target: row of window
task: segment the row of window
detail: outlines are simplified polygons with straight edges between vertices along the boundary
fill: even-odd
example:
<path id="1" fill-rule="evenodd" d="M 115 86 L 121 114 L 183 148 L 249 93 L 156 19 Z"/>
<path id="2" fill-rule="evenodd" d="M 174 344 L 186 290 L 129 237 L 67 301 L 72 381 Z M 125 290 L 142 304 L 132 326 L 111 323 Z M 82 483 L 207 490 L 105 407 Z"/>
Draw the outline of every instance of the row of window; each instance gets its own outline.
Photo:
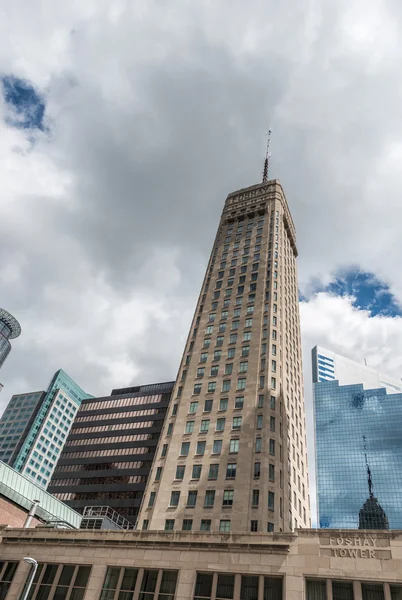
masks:
<path id="1" fill-rule="evenodd" d="M 203 505 L 204 508 L 212 508 L 215 504 L 216 490 L 206 490 Z M 225 489 L 223 492 L 222 507 L 228 507 L 233 505 L 234 497 L 234 489 Z M 188 493 L 185 506 L 188 508 L 194 508 L 196 505 L 198 494 L 198 490 L 190 490 Z M 177 508 L 179 504 L 181 492 L 174 489 L 171 493 L 169 508 Z M 260 499 L 260 490 L 256 489 L 252 491 L 252 507 L 256 509 L 259 505 Z M 274 492 L 268 492 L 268 508 L 274 511 Z M 233 476 L 228 478 L 235 479 L 236 465 L 228 465 L 227 471 L 231 476 L 232 474 L 228 467 L 233 467 Z"/>
<path id="2" fill-rule="evenodd" d="M 178 570 L 168 570 L 148 569 L 108 567 L 99 600 L 132 600 L 135 593 L 138 600 L 173 600 L 175 596 L 178 574 Z"/>
<path id="3" fill-rule="evenodd" d="M 134 397 L 127 397 L 115 399 L 108 399 L 108 398 L 91 402 L 86 402 L 82 404 L 79 413 L 81 415 L 87 411 L 94 410 L 102 410 L 108 408 L 116 408 L 124 406 L 132 406 L 159 403 L 162 401 L 162 394 L 156 394 L 154 395 L 150 395 Z"/>
<path id="4" fill-rule="evenodd" d="M 229 402 L 229 398 L 219 398 L 218 412 L 225 412 L 228 410 Z M 234 410 L 241 410 L 244 405 L 244 396 L 236 396 L 234 399 Z M 197 413 L 199 405 L 199 401 L 190 401 L 189 408 L 188 415 L 194 415 Z M 208 399 L 204 401 L 203 410 L 204 413 L 212 412 L 213 406 L 213 399 Z M 259 394 L 257 398 L 257 408 L 264 408 L 264 401 L 265 397 L 264 394 Z M 275 410 L 276 404 L 276 400 L 275 396 L 270 396 L 270 406 L 271 410 Z M 178 404 L 174 404 L 172 412 L 172 416 L 176 416 Z"/>
<path id="5" fill-rule="evenodd" d="M 261 576 L 257 575 L 245 575 L 202 573 L 197 574 L 193 600 L 283 600 L 283 582 L 282 578 Z M 237 585 L 234 583 L 240 579 Z"/>
<path id="6" fill-rule="evenodd" d="M 220 519 L 219 524 L 219 532 L 229 533 L 231 530 L 231 519 Z M 201 519 L 198 531 L 211 531 L 211 519 Z M 193 519 L 184 519 L 182 522 L 182 531 L 189 531 L 193 530 Z M 175 519 L 166 519 L 164 530 L 167 531 L 171 531 L 175 530 Z M 250 520 L 250 532 L 258 532 L 258 520 Z M 274 524 L 271 522 L 267 522 L 267 532 L 274 532 Z M 143 520 L 143 530 L 148 529 L 149 524 L 149 520 Z"/>
<path id="7" fill-rule="evenodd" d="M 74 426 L 78 423 L 83 422 L 87 422 L 105 420 L 110 420 L 133 417 L 137 417 L 150 416 L 164 413 L 166 409 L 164 408 L 151 408 L 149 409 L 137 410 L 133 410 L 122 412 L 116 412 L 114 411 L 110 413 L 90 415 L 84 416 L 78 416 L 74 422 Z"/>

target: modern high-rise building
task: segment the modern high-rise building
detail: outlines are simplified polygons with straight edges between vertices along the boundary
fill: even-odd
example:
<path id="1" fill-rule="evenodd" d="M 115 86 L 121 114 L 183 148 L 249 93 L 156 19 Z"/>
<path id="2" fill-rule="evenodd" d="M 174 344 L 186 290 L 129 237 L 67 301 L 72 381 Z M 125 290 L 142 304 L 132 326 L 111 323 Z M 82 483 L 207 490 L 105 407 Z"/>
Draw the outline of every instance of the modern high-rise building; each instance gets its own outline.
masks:
<path id="1" fill-rule="evenodd" d="M 49 486 L 48 491 L 76 510 L 82 513 L 86 506 L 109 506 L 135 525 L 143 494 L 170 400 L 174 382 L 167 382 L 114 390 L 111 396 L 84 400 L 79 409 Z"/>
<path id="2" fill-rule="evenodd" d="M 9 313 L 4 309 L 0 308 L 0 369 L 11 350 L 11 344 L 9 340 L 17 338 L 21 333 L 21 329 L 20 325 L 16 319 Z M 0 390 L 1 392 L 1 385 Z"/>
<path id="3" fill-rule="evenodd" d="M 388 394 L 385 388 L 365 389 L 362 384 L 340 386 L 338 381 L 327 381 L 314 384 L 315 437 L 318 522 L 320 528 L 402 529 L 402 472 L 400 466 L 402 462 L 402 393 Z"/>
<path id="4" fill-rule="evenodd" d="M 287 531 L 310 526 L 309 491 L 296 262 L 297 252 L 294 226 L 282 187 L 276 179 L 231 193 L 227 197 L 181 363 L 171 406 L 163 430 L 139 517 L 139 527 L 143 529 L 190 530 L 233 532 Z"/>
<path id="5" fill-rule="evenodd" d="M 46 392 L 34 392 L 13 396 L 0 420 L 0 459 L 7 463 L 16 470 L 43 487 L 47 487 L 59 456 L 69 432 L 76 413 L 83 399 L 92 397 L 81 389 L 61 368 L 53 377 Z"/>
<path id="6" fill-rule="evenodd" d="M 387 375 L 382 374 L 367 365 L 356 361 L 319 346 L 315 346 L 312 350 L 312 369 L 313 383 L 337 380 L 340 385 L 362 384 L 365 389 L 384 388 L 390 393 L 402 393 L 402 380 L 393 379 Z"/>

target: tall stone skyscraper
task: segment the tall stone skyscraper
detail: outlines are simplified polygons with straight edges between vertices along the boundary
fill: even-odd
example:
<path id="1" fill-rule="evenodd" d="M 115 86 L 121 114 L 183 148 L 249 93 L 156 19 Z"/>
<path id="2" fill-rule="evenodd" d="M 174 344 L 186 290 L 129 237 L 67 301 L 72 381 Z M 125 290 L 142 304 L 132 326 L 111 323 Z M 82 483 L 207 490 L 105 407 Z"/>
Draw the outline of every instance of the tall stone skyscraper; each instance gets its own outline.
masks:
<path id="1" fill-rule="evenodd" d="M 294 527 L 310 527 L 309 493 L 296 260 L 297 254 L 294 225 L 282 187 L 276 179 L 231 193 L 227 197 L 181 363 L 173 395 L 139 517 L 138 528 L 150 529 L 247 532 L 288 531 Z"/>

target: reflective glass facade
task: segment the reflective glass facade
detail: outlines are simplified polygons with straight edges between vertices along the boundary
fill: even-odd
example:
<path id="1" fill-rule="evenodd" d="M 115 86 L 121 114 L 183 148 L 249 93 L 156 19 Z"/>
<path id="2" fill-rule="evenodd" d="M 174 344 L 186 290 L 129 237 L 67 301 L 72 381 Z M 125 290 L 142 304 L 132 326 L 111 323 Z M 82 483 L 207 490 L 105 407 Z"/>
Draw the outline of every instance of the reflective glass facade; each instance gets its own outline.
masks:
<path id="1" fill-rule="evenodd" d="M 83 391 L 61 368 L 53 377 L 46 392 L 35 392 L 17 395 L 12 397 L 0 421 L 0 458 L 42 487 L 46 488 L 48 484 L 77 412 L 82 400 L 93 397 Z"/>
<path id="2" fill-rule="evenodd" d="M 314 398 L 315 420 L 318 521 L 320 528 L 358 528 L 360 515 L 360 529 L 364 523 L 370 529 L 370 511 L 377 510 L 388 520 L 390 529 L 402 529 L 402 444 L 401 428 L 402 424 L 402 394 L 388 394 L 384 388 L 364 390 L 362 384 L 339 386 L 338 381 L 314 383 Z M 370 478 L 372 482 L 372 498 L 369 492 Z"/>

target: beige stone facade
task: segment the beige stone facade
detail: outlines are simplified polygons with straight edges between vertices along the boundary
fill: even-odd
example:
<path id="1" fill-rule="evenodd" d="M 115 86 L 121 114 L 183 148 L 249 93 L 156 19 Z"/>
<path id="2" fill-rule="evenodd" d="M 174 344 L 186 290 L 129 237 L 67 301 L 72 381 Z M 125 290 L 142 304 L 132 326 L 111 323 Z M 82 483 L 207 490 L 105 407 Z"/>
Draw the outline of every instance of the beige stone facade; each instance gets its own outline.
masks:
<path id="1" fill-rule="evenodd" d="M 230 531 L 238 533 L 275 531 L 284 532 L 310 525 L 308 470 L 299 319 L 295 231 L 285 196 L 279 181 L 274 180 L 229 194 L 226 201 L 182 359 L 169 413 L 165 423 L 140 514 L 138 528 L 154 530 Z"/>
<path id="2" fill-rule="evenodd" d="M 101 596 L 110 600 L 118 600 L 120 590 L 130 586 L 124 583 L 124 568 L 135 572 L 135 585 L 120 597 L 126 600 L 193 600 L 197 598 L 216 600 L 222 597 L 235 600 L 263 600 L 265 587 L 274 584 L 265 600 L 336 600 L 340 598 L 355 600 L 399 600 L 402 596 L 402 531 L 304 530 L 286 534 L 224 534 L 159 532 L 63 531 L 52 529 L 38 528 L 34 530 L 11 529 L 0 531 L 0 566 L 6 561 L 19 563 L 9 587 L 6 600 L 17 600 L 27 577 L 29 567 L 21 560 L 25 556 L 31 556 L 39 562 L 48 565 L 48 575 L 39 577 L 36 588 L 50 586 L 47 592 L 47 600 L 55 600 L 56 588 L 60 597 L 72 597 L 84 600 L 100 600 L 102 589 L 110 589 Z M 71 589 L 63 596 L 61 586 L 74 586 L 74 581 L 64 580 L 54 573 L 61 573 L 65 565 L 88 566 L 88 577 L 81 594 L 72 596 Z M 162 593 L 163 573 L 171 574 L 174 580 L 169 593 Z M 140 592 L 154 575 L 154 589 L 145 596 Z M 200 596 L 199 576 L 211 582 L 211 587 L 205 586 L 201 589 L 209 595 Z M 111 581 L 110 568 L 116 569 L 120 576 Z M 33 599 L 41 597 L 43 590 L 35 589 Z M 223 577 L 226 596 L 220 596 Z"/>

